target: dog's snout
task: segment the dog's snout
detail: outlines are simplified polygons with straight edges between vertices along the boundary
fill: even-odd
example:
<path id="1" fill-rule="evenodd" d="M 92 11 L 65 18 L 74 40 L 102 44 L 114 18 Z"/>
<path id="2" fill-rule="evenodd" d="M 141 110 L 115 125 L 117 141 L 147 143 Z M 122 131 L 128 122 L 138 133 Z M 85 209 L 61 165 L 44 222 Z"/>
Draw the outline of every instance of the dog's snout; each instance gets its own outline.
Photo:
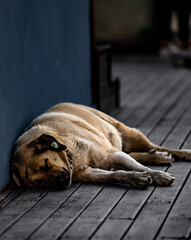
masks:
<path id="1" fill-rule="evenodd" d="M 70 176 L 69 172 L 63 171 L 65 172 L 61 172 L 61 174 L 56 178 L 56 182 L 58 187 L 67 187 L 69 185 L 70 181 Z"/>

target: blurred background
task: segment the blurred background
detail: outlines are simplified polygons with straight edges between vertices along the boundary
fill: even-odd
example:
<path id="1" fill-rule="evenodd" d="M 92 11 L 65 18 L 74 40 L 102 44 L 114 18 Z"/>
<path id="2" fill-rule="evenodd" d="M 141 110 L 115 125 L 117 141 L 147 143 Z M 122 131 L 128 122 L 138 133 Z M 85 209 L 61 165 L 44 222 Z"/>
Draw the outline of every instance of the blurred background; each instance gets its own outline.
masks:
<path id="1" fill-rule="evenodd" d="M 139 0 L 132 1 L 122 0 L 117 1 L 113 0 L 97 0 L 92 2 L 92 28 L 94 52 L 94 56 L 93 69 L 95 69 L 95 74 L 93 74 L 93 93 L 95 105 L 100 109 L 106 112 L 111 112 L 112 109 L 123 105 L 124 100 L 123 91 L 128 83 L 123 84 L 125 80 L 130 76 L 136 77 L 137 71 L 141 72 L 141 67 L 148 70 L 148 74 L 153 71 L 157 65 L 160 70 L 162 66 L 170 70 L 190 69 L 191 65 L 190 32 L 190 20 L 191 1 L 187 0 L 179 1 L 173 1 L 147 0 L 143 1 Z M 149 76 L 145 75 L 144 79 L 140 80 L 146 82 Z M 156 78 L 155 82 L 161 80 Z M 107 82 L 110 82 L 108 89 Z M 104 84 L 104 78 L 107 79 Z M 122 86 L 120 91 L 120 82 Z"/>
<path id="2" fill-rule="evenodd" d="M 113 0 L 95 0 L 94 3 L 94 35 L 96 43 L 111 43 L 113 51 L 118 51 L 129 53 L 149 53 L 156 51 L 156 39 L 155 32 L 154 11 L 155 11 L 153 1 L 151 0 L 145 0 L 144 2 L 139 0 L 131 1 L 121 0 L 117 1 Z"/>
<path id="3" fill-rule="evenodd" d="M 94 35 L 96 43 L 111 43 L 113 51 L 117 52 L 126 53 L 138 54 L 142 53 L 146 54 L 151 53 L 157 53 L 160 47 L 160 40 L 169 41 L 169 44 L 180 44 L 180 40 L 188 42 L 190 36 L 184 36 L 190 32 L 190 1 L 186 0 L 182 1 L 173 1 L 169 0 L 164 2 L 157 0 L 154 1 L 150 0 L 141 1 L 141 0 L 130 1 L 122 0 L 117 1 L 113 0 L 97 0 L 93 2 L 94 24 Z"/>

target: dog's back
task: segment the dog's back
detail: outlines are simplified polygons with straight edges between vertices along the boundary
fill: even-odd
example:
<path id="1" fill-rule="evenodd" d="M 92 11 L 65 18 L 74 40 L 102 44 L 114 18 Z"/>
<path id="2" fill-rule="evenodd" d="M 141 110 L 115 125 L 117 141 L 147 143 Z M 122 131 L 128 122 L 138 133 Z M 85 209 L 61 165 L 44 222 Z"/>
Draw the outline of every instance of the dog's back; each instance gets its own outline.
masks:
<path id="1" fill-rule="evenodd" d="M 61 103 L 52 107 L 33 121 L 29 128 L 32 128 L 38 125 L 41 125 L 51 127 L 58 133 L 62 135 L 70 135 L 74 133 L 76 136 L 84 138 L 91 141 L 100 143 L 101 145 L 105 144 L 110 143 L 111 146 L 121 149 L 122 145 L 120 135 L 115 127 L 110 120 L 104 119 L 104 114 L 100 113 L 100 117 L 98 111 L 84 106 L 70 103 Z"/>

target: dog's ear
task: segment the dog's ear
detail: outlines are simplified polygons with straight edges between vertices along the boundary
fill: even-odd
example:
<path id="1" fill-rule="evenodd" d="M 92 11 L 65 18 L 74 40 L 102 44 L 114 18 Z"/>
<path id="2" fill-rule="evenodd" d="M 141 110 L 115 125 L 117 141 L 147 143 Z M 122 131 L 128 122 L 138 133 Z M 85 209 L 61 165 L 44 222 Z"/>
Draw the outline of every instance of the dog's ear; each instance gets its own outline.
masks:
<path id="1" fill-rule="evenodd" d="M 36 152 L 42 152 L 49 149 L 50 150 L 60 152 L 58 151 L 63 151 L 67 149 L 67 147 L 63 144 L 59 142 L 56 138 L 51 135 L 46 134 L 42 134 L 41 136 L 34 140 L 28 145 L 33 146 L 36 148 Z"/>
<path id="2" fill-rule="evenodd" d="M 24 183 L 18 170 L 15 166 L 12 166 L 11 169 L 11 174 L 12 178 L 16 184 L 20 187 L 23 187 L 24 185 Z"/>

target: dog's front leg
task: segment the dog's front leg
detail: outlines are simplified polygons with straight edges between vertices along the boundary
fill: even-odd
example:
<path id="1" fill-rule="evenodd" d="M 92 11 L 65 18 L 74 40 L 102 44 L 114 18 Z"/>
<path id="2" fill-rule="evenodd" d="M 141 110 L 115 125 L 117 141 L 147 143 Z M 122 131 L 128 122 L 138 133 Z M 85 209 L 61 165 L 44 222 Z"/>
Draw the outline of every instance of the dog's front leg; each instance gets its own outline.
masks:
<path id="1" fill-rule="evenodd" d="M 96 168 L 87 167 L 73 174 L 73 181 L 78 182 L 86 182 L 105 183 L 123 183 L 130 184 L 136 187 L 141 188 L 145 188 L 149 186 L 152 182 L 152 180 L 150 174 L 146 172 L 125 171 L 121 170 L 113 171 L 104 170 Z"/>
<path id="2" fill-rule="evenodd" d="M 147 172 L 151 175 L 153 183 L 153 184 L 160 185 L 171 185 L 174 181 L 175 179 L 172 174 L 166 173 L 167 172 L 153 170 L 139 163 L 135 160 L 129 155 L 123 152 L 114 152 L 116 153 L 109 154 L 107 158 L 108 164 L 111 168 L 120 169 L 132 170 L 142 172 Z"/>

